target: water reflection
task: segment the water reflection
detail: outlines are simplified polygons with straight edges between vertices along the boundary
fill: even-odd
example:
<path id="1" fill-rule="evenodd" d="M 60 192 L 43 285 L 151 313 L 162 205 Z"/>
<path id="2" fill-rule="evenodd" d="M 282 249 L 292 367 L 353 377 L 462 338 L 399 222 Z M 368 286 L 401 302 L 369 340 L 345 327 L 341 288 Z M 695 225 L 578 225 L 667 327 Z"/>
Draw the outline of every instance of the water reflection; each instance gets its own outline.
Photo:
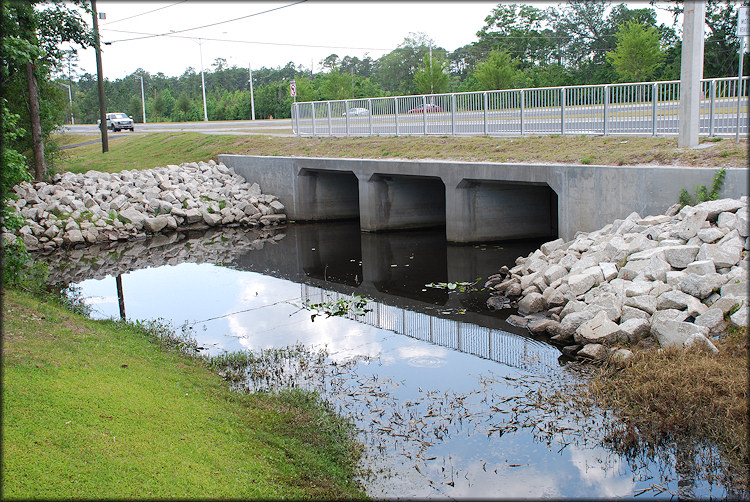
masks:
<path id="1" fill-rule="evenodd" d="M 355 422 L 367 447 L 363 463 L 375 473 L 367 482 L 368 494 L 378 497 L 458 498 L 463 497 L 626 497 L 647 489 L 646 496 L 659 494 L 649 488 L 657 481 L 665 487 L 664 497 L 679 490 L 675 468 L 639 456 L 637 466 L 601 446 L 601 418 L 596 410 L 578 410 L 572 402 L 562 415 L 536 400 L 541 390 L 558 389 L 562 397 L 579 379 L 561 368 L 558 349 L 506 324 L 507 312 L 489 312 L 485 306 L 486 291 L 451 292 L 423 286 L 431 282 L 465 282 L 488 276 L 540 244 L 532 241 L 479 246 L 448 246 L 438 232 L 414 232 L 383 235 L 361 234 L 355 224 L 299 225 L 273 231 L 228 230 L 174 234 L 146 240 L 46 254 L 54 281 L 77 285 L 98 317 L 116 317 L 120 311 L 115 277 L 119 276 L 130 319 L 166 318 L 191 330 L 209 353 L 283 348 L 300 344 L 310 350 L 325 349 L 329 362 L 317 377 L 305 380 L 304 385 L 320 392 L 335 408 Z M 373 299 L 370 312 L 362 319 L 311 317 L 301 306 L 305 300 L 334 299 L 355 293 Z M 694 496 L 723 495 L 721 489 L 699 480 L 691 488 Z"/>

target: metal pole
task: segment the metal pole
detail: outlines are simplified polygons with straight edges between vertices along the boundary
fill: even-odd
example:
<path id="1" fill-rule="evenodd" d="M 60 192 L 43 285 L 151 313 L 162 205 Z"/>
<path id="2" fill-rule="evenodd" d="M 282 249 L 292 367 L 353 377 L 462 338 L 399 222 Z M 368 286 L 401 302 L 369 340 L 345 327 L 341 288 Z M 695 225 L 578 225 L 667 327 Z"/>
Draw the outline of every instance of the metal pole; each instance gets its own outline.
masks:
<path id="1" fill-rule="evenodd" d="M 70 85 L 67 85 L 69 93 L 69 101 L 71 109 L 71 125 L 75 125 L 73 110 L 72 94 L 71 87 Z"/>
<path id="2" fill-rule="evenodd" d="M 145 125 L 146 121 L 146 116 L 145 101 L 144 90 L 143 77 L 141 76 L 136 75 L 133 77 L 140 79 L 141 83 L 141 90 L 142 104 L 143 122 Z"/>
<path id="3" fill-rule="evenodd" d="M 398 138 L 399 134 L 399 114 L 398 97 L 394 97 L 394 104 L 395 110 L 394 108 L 395 126 L 395 134 Z"/>
<path id="4" fill-rule="evenodd" d="M 709 129 L 709 136 L 714 137 L 714 123 L 715 107 L 716 85 L 716 80 L 712 79 L 710 83 L 710 106 Z"/>
<path id="5" fill-rule="evenodd" d="M 328 126 L 329 136 L 333 135 L 332 129 L 331 110 L 331 105 L 330 101 L 327 101 L 327 116 Z"/>
<path id="6" fill-rule="evenodd" d="M 249 63 L 249 84 L 250 88 L 251 106 L 251 120 L 255 121 L 255 115 L 254 98 L 253 89 L 252 72 L 251 63 Z"/>
<path id="7" fill-rule="evenodd" d="M 108 140 L 106 120 L 106 103 L 103 84 L 103 74 L 98 23 L 98 15 L 96 8 L 95 0 L 91 0 L 91 4 L 93 20 L 95 53 L 96 57 L 98 82 L 98 88 L 100 128 L 102 147 L 102 153 L 108 152 Z"/>
<path id="8" fill-rule="evenodd" d="M 483 107 L 484 123 L 483 128 L 484 126 L 484 135 L 487 136 L 488 134 L 488 96 L 486 91 L 484 92 L 483 93 Z"/>
<path id="9" fill-rule="evenodd" d="M 658 96 L 658 83 L 655 82 L 653 85 L 652 108 L 652 136 L 656 137 L 657 133 L 657 118 Z"/>
<path id="10" fill-rule="evenodd" d="M 566 94 L 566 90 L 564 86 L 561 90 L 560 98 L 561 102 L 561 135 L 565 135 L 565 116 Z"/>
<path id="11" fill-rule="evenodd" d="M 423 134 L 426 135 L 427 133 L 427 119 L 426 100 L 426 96 L 422 95 L 423 106 L 422 110 L 423 114 Z"/>
<path id="12" fill-rule="evenodd" d="M 367 101 L 368 103 L 368 108 L 369 116 L 368 114 L 369 124 L 369 135 L 372 136 L 373 134 L 372 110 L 372 108 L 371 97 L 370 99 L 369 97 Z"/>
<path id="13" fill-rule="evenodd" d="M 317 136 L 316 131 L 316 116 L 314 102 L 310 102 L 311 110 L 311 118 L 312 132 L 312 136 L 315 137 Z"/>
<path id="14" fill-rule="evenodd" d="M 608 85 L 605 85 L 603 89 L 604 95 L 603 100 L 604 98 L 603 122 L 604 120 L 603 129 L 603 133 L 606 137 L 608 133 L 608 126 L 609 98 L 609 91 L 610 89 Z"/>
<path id="15" fill-rule="evenodd" d="M 745 36 L 740 37 L 740 55 L 738 75 L 737 92 L 737 119 L 736 142 L 740 142 L 739 141 L 741 118 L 741 110 L 742 88 L 743 64 L 744 49 L 745 41 Z"/>
<path id="16" fill-rule="evenodd" d="M 200 55 L 201 72 L 202 88 L 203 105 L 204 111 L 204 121 L 206 122 L 208 121 L 207 114 L 207 109 L 205 91 L 205 85 L 204 72 L 202 58 L 202 39 L 198 39 Z"/>
<path id="17" fill-rule="evenodd" d="M 346 136 L 349 136 L 350 132 L 350 128 L 349 107 L 349 102 L 350 101 L 346 100 L 344 101 L 345 107 L 345 122 Z"/>
<path id="18" fill-rule="evenodd" d="M 297 124 L 297 136 L 302 136 L 302 132 L 299 127 L 299 105 L 296 101 L 293 106 L 294 106 L 294 119 Z"/>
<path id="19" fill-rule="evenodd" d="M 454 137 L 456 134 L 456 97 L 455 93 L 451 93 L 451 132 Z"/>
<path id="20" fill-rule="evenodd" d="M 523 89 L 520 92 L 520 134 L 523 136 L 525 133 L 524 114 L 525 116 L 525 93 Z"/>

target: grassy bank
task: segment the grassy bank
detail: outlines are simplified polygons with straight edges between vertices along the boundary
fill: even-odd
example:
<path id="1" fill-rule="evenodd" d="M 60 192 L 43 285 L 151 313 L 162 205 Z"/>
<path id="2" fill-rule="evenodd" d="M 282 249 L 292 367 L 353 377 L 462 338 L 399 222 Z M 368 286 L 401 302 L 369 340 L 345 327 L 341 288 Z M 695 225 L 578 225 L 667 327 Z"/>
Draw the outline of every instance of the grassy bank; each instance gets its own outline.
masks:
<path id="1" fill-rule="evenodd" d="M 362 498 L 363 490 L 352 481 L 360 452 L 350 439 L 350 428 L 307 393 L 290 392 L 275 395 L 250 395 L 230 392 L 227 385 L 200 362 L 159 345 L 156 338 L 141 327 L 109 321 L 94 321 L 70 312 L 54 301 L 46 301 L 15 289 L 5 289 L 3 301 L 3 345 L 2 498 L 226 498 Z"/>
<path id="2" fill-rule="evenodd" d="M 428 159 L 485 162 L 624 165 L 670 165 L 712 167 L 747 167 L 747 139 L 738 143 L 729 139 L 702 140 L 707 148 L 695 150 L 677 148 L 677 138 L 574 136 L 532 136 L 520 138 L 460 137 L 385 137 L 315 138 L 277 137 L 254 135 L 209 135 L 191 132 L 168 133 L 164 132 L 119 137 L 111 143 L 108 154 L 102 154 L 100 143 L 63 151 L 60 166 L 72 172 L 84 172 L 90 169 L 109 172 L 117 172 L 124 169 L 143 169 L 195 161 L 214 159 L 221 153 L 272 156 L 286 156 L 389 159 Z M 71 141 L 67 135 L 60 140 L 66 142 Z"/>

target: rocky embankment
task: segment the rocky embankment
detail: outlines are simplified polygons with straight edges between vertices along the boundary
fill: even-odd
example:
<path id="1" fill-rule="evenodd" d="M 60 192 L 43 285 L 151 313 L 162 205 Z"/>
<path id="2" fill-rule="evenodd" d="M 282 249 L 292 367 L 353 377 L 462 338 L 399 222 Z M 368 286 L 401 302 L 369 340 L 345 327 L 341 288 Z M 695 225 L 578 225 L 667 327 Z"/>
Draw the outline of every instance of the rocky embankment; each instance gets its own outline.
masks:
<path id="1" fill-rule="evenodd" d="M 626 364 L 632 356 L 632 346 L 696 346 L 710 353 L 716 353 L 717 349 L 710 339 L 726 332 L 727 326 L 748 327 L 748 269 L 750 262 L 748 230 L 748 196 L 738 199 L 723 199 L 685 207 L 673 206 L 663 215 L 642 217 L 634 213 L 599 230 L 587 233 L 579 232 L 572 241 L 556 240 L 546 243 L 526 257 L 519 257 L 514 268 L 504 267 L 485 284 L 494 292 L 487 305 L 499 308 L 517 300 L 519 315 L 509 317 L 508 322 L 526 327 L 534 333 L 546 333 L 563 348 L 564 353 L 597 360 L 611 359 L 617 364 Z"/>
<path id="2" fill-rule="evenodd" d="M 26 224 L 19 231 L 27 250 L 50 250 L 60 247 L 123 240 L 167 231 L 213 227 L 224 225 L 253 227 L 278 225 L 286 220 L 283 204 L 275 196 L 263 194 L 257 183 L 250 184 L 225 165 L 210 162 L 186 163 L 147 170 L 122 171 L 114 174 L 92 171 L 82 174 L 67 173 L 56 176 L 55 182 L 22 183 L 13 188 L 19 199 L 12 202 L 17 212 L 25 218 Z"/>

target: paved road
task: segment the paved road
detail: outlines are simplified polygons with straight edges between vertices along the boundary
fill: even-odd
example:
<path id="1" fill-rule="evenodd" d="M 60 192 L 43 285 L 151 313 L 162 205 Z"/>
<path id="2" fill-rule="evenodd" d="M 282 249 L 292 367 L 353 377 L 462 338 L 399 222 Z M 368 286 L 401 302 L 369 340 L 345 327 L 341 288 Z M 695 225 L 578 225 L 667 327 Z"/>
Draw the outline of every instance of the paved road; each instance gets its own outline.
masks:
<path id="1" fill-rule="evenodd" d="M 292 136 L 291 119 L 275 119 L 274 120 L 238 121 L 181 122 L 175 123 L 149 123 L 145 124 L 135 123 L 135 133 L 160 132 L 170 132 L 189 131 L 210 134 L 258 134 L 280 136 Z M 61 131 L 76 134 L 99 134 L 99 127 L 95 124 L 77 124 L 75 125 L 65 125 L 61 127 Z M 130 134 L 124 131 L 119 133 L 110 132 L 109 137 Z"/>

